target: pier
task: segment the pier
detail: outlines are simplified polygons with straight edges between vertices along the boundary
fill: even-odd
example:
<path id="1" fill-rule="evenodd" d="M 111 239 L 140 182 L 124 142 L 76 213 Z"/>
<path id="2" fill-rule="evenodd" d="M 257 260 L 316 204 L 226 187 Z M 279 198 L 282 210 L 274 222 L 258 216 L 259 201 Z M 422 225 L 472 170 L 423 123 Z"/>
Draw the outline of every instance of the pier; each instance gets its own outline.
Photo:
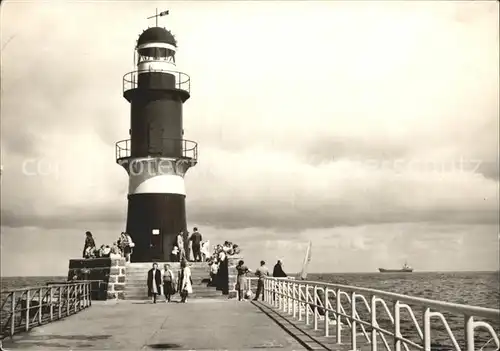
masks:
<path id="1" fill-rule="evenodd" d="M 144 300 L 119 300 L 95 301 L 76 313 L 50 323 L 38 326 L 28 332 L 21 332 L 3 340 L 4 349 L 60 350 L 97 349 L 143 350 L 168 349 L 188 350 L 199 349 L 231 349 L 336 350 L 468 350 L 498 350 L 500 346 L 498 335 L 500 310 L 455 304 L 413 297 L 364 288 L 287 279 L 283 280 L 268 278 L 265 282 L 264 301 L 239 302 L 235 299 L 198 298 L 189 300 L 186 304 L 161 302 L 154 304 Z M 250 288 L 255 291 L 255 278 L 249 278 Z M 36 305 L 37 311 L 44 311 L 43 306 Z"/>

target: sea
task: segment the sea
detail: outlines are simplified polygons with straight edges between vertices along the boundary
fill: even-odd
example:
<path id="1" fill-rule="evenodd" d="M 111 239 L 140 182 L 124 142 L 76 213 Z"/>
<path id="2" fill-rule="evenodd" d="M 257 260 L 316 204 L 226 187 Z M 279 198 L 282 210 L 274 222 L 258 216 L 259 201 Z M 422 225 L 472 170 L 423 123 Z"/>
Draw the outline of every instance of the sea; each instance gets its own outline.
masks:
<path id="1" fill-rule="evenodd" d="M 307 280 L 369 288 L 429 299 L 496 309 L 500 309 L 500 272 L 424 272 L 402 273 L 377 273 L 312 273 L 308 275 Z M 49 282 L 64 281 L 67 277 L 55 276 L 46 277 L 2 277 L 0 281 L 1 290 L 43 285 Z M 437 319 L 433 319 L 432 328 L 433 350 L 447 350 L 452 348 L 451 340 L 448 336 L 444 324 Z M 447 313 L 443 313 L 459 343 L 463 345 L 464 316 Z M 406 312 L 401 312 L 401 328 L 403 335 L 420 344 L 421 342 L 412 321 Z M 380 305 L 377 309 L 377 321 L 381 327 L 392 331 L 392 324 L 388 316 Z M 478 349 L 491 338 L 487 332 L 479 331 L 476 337 Z M 368 310 L 364 309 L 363 302 L 357 302 L 357 310 L 362 320 L 370 321 Z M 412 308 L 418 323 L 422 326 L 423 308 L 409 304 Z M 489 321 L 492 325 L 499 336 L 500 334 L 500 321 Z M 346 303 L 346 314 L 350 313 Z M 485 346 L 484 351 L 492 348 Z"/>

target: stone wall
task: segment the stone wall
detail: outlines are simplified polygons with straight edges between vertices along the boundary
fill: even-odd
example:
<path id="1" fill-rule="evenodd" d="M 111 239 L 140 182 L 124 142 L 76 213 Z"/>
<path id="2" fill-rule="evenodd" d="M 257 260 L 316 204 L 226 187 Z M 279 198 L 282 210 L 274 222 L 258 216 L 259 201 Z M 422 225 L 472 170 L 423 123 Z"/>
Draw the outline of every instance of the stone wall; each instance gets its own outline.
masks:
<path id="1" fill-rule="evenodd" d="M 101 284 L 93 284 L 93 294 L 92 298 L 96 300 L 117 299 L 124 299 L 125 278 L 126 274 L 125 258 L 96 258 L 94 259 L 73 259 L 69 261 L 68 280 L 102 280 Z"/>
<path id="2" fill-rule="evenodd" d="M 238 297 L 237 296 L 236 284 L 237 282 L 237 274 L 236 267 L 238 263 L 238 261 L 242 260 L 242 256 L 229 256 L 228 259 L 228 292 L 229 290 L 228 297 L 229 299 Z"/>

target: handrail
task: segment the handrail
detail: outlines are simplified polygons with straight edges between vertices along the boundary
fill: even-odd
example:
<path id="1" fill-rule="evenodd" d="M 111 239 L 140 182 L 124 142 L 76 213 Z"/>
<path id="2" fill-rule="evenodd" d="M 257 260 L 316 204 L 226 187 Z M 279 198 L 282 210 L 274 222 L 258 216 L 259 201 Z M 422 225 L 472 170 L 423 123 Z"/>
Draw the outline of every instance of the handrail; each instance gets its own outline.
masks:
<path id="1" fill-rule="evenodd" d="M 13 335 L 21 331 L 28 331 L 34 327 L 54 321 L 76 313 L 91 306 L 92 302 L 91 291 L 91 285 L 93 281 L 80 281 L 64 284 L 52 284 L 45 286 L 39 286 L 16 289 L 1 290 L 0 320 L 0 338 Z"/>
<path id="2" fill-rule="evenodd" d="M 168 138 L 161 138 L 160 140 L 163 142 L 167 141 L 171 143 L 173 142 L 177 142 L 181 143 L 182 148 L 181 153 L 182 158 L 190 159 L 196 161 L 198 156 L 198 146 L 196 142 L 191 140 L 184 139 Z M 124 139 L 116 142 L 115 147 L 116 161 L 126 158 L 131 157 L 131 139 Z M 159 156 L 169 157 L 172 155 L 160 155 Z"/>
<path id="3" fill-rule="evenodd" d="M 318 321 L 323 318 L 322 327 L 325 336 L 329 336 L 331 322 L 335 323 L 336 344 L 342 343 L 343 331 L 348 331 L 350 336 L 350 349 L 357 349 L 358 336 L 363 336 L 370 345 L 372 350 L 376 350 L 379 345 L 378 336 L 381 336 L 381 343 L 387 350 L 391 350 L 386 335 L 393 338 L 394 351 L 399 351 L 403 348 L 408 351 L 409 347 L 431 351 L 431 346 L 448 339 L 452 348 L 458 351 L 462 350 L 460 345 L 464 345 L 464 350 L 471 351 L 479 349 L 480 343 L 495 343 L 496 350 L 500 350 L 500 340 L 492 325 L 500 320 L 500 310 L 466 305 L 415 297 L 368 288 L 312 281 L 281 279 L 266 277 L 264 281 L 264 303 L 286 314 L 291 315 L 301 321 L 304 313 L 306 326 L 310 324 L 310 318 L 312 314 L 314 331 L 319 329 Z M 464 322 L 458 327 L 452 328 L 447 321 L 460 315 Z M 431 330 L 437 323 L 430 323 L 435 319 L 441 322 L 438 330 L 434 329 L 431 337 Z M 248 278 L 249 289 L 257 278 Z M 415 329 L 412 335 L 402 335 L 407 333 L 409 328 Z M 452 317 L 447 319 L 443 313 L 452 313 Z M 410 318 L 401 318 L 405 310 Z M 422 316 L 420 325 L 415 315 Z M 415 313 L 419 308 L 421 313 Z M 406 327 L 402 328 L 402 321 Z"/>
<path id="4" fill-rule="evenodd" d="M 164 73 L 172 75 L 175 77 L 175 88 L 190 93 L 190 76 L 185 73 L 178 71 L 169 70 L 161 69 L 150 69 L 144 70 L 137 70 L 126 73 L 123 77 L 123 92 L 133 89 L 138 88 L 138 75 L 142 73 Z"/>

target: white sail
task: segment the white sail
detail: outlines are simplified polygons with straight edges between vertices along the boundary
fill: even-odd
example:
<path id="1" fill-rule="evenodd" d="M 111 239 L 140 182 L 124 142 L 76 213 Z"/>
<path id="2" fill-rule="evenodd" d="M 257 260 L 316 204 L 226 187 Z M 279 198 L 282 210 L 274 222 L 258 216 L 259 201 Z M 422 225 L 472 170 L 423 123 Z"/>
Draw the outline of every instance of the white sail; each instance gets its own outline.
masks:
<path id="1" fill-rule="evenodd" d="M 312 242 L 310 241 L 307 248 L 305 257 L 303 262 L 302 269 L 300 276 L 301 279 L 304 280 L 307 278 L 307 272 L 308 264 L 310 263 L 311 259 L 311 252 Z"/>

